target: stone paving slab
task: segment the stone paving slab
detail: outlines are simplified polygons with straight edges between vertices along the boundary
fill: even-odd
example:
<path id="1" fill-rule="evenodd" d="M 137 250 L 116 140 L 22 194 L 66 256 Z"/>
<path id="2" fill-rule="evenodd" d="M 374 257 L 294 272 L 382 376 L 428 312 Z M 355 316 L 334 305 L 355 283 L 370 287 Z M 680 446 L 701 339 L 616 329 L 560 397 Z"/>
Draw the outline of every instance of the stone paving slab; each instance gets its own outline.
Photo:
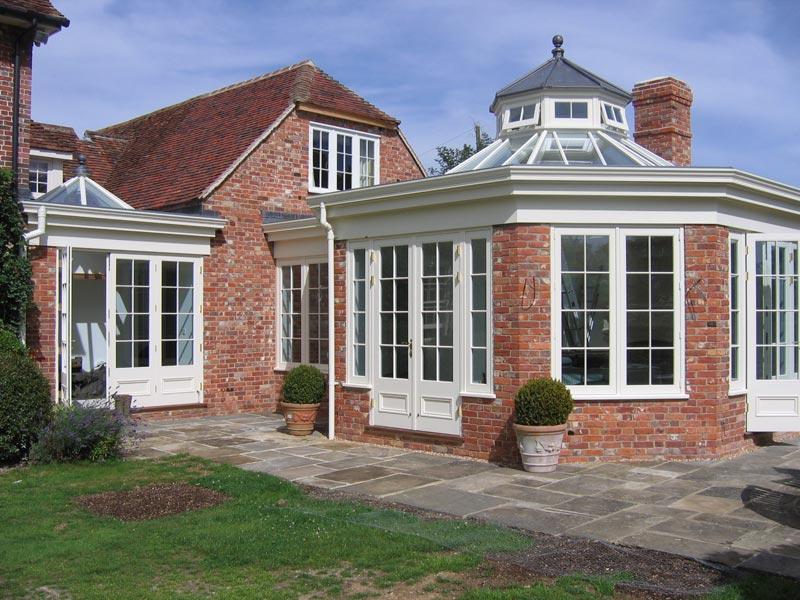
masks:
<path id="1" fill-rule="evenodd" d="M 304 438 L 286 435 L 281 415 L 233 415 L 142 424 L 138 431 L 144 434 L 131 458 L 159 458 L 185 452 L 312 486 L 384 498 L 390 501 L 463 517 L 471 516 L 532 531 L 579 536 L 643 547 L 725 564 L 792 576 L 800 579 L 800 439 L 755 450 L 748 454 L 725 460 L 563 464 L 554 473 L 532 474 L 483 462 L 398 448 L 327 439 L 320 431 Z"/>

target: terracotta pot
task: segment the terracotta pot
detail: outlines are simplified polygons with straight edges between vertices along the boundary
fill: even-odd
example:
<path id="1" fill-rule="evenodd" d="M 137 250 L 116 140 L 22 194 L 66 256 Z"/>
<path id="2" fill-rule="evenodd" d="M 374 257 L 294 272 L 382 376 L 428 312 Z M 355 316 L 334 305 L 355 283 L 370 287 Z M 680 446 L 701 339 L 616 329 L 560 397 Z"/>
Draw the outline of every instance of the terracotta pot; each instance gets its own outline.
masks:
<path id="1" fill-rule="evenodd" d="M 515 431 L 524 469 L 529 472 L 538 473 L 552 472 L 556 469 L 564 435 L 567 428 L 567 424 L 552 426 L 525 426 L 514 423 L 513 427 Z"/>
<path id="2" fill-rule="evenodd" d="M 292 435 L 299 436 L 310 435 L 313 431 L 320 403 L 312 404 L 299 404 L 283 402 L 281 404 L 282 412 L 285 418 L 288 433 Z"/>

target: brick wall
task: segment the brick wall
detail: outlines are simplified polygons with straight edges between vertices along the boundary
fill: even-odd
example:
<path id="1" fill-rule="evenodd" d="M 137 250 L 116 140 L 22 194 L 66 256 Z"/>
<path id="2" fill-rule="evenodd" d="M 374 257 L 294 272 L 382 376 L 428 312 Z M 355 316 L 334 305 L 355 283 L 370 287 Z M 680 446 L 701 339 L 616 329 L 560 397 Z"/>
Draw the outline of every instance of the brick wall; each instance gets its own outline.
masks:
<path id="1" fill-rule="evenodd" d="M 0 24 L 0 168 L 12 168 L 12 136 L 14 65 L 14 41 L 24 30 Z M 20 71 L 19 169 L 18 178 L 20 189 L 28 189 L 28 171 L 30 148 L 31 88 L 31 70 L 32 46 L 30 42 L 21 44 Z"/>
<path id="2" fill-rule="evenodd" d="M 691 166 L 691 123 L 690 112 L 693 96 L 690 88 L 686 83 L 669 76 L 637 83 L 633 88 L 633 103 L 635 114 L 635 123 L 634 138 L 637 143 L 677 166 Z"/>
<path id="3" fill-rule="evenodd" d="M 56 248 L 43 246 L 30 246 L 29 253 L 35 285 L 33 292 L 33 304 L 26 312 L 26 343 L 30 354 L 50 383 L 53 398 L 56 398 L 54 376 L 56 369 L 56 352 L 58 347 L 57 328 L 57 310 L 58 304 L 57 291 L 58 257 Z"/>
<path id="4" fill-rule="evenodd" d="M 289 116 L 243 163 L 205 203 L 204 208 L 216 211 L 229 222 L 212 242 L 212 255 L 204 260 L 204 315 L 205 401 L 209 408 L 204 413 L 226 414 L 257 411 L 275 411 L 278 405 L 283 374 L 275 371 L 276 357 L 276 325 L 275 321 L 276 269 L 271 246 L 266 240 L 262 230 L 261 209 L 311 214 L 308 204 L 309 123 L 313 121 L 381 135 L 381 182 L 416 178 L 422 175 L 397 133 L 303 112 L 296 112 Z"/>

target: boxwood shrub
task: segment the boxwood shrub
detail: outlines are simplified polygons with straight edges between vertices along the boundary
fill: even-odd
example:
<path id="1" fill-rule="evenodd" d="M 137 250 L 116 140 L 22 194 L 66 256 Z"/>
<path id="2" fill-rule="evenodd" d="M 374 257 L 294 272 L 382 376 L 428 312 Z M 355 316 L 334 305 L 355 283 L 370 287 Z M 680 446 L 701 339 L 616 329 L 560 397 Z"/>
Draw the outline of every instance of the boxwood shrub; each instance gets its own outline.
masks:
<path id="1" fill-rule="evenodd" d="M 554 426 L 566 423 L 574 405 L 570 391 L 562 382 L 543 377 L 530 379 L 518 391 L 515 398 L 515 422 L 520 425 L 533 426 Z"/>
<path id="2" fill-rule="evenodd" d="M 39 433 L 48 423 L 52 412 L 52 404 L 49 384 L 32 359 L 23 353 L 15 352 L 0 352 L 0 463 L 14 463 L 25 457 L 38 437 Z"/>
<path id="3" fill-rule="evenodd" d="M 283 397 L 285 402 L 299 404 L 314 404 L 320 402 L 325 392 L 325 380 L 323 375 L 318 368 L 308 365 L 300 365 L 290 370 L 286 375 L 283 387 Z"/>
<path id="4" fill-rule="evenodd" d="M 0 354 L 11 353 L 23 355 L 27 352 L 23 344 L 13 332 L 3 328 L 0 328 Z"/>

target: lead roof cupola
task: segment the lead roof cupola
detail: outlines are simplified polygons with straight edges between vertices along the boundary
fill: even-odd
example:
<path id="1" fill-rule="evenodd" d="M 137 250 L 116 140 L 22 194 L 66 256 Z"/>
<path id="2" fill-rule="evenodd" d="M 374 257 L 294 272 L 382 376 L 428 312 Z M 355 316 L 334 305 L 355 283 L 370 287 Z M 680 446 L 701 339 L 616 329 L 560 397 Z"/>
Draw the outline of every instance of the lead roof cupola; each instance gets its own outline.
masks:
<path id="1" fill-rule="evenodd" d="M 556 34 L 553 38 L 552 58 L 498 91 L 489 110 L 496 116 L 497 134 L 495 142 L 449 172 L 453 173 L 509 165 L 558 166 L 671 166 L 668 162 L 630 140 L 625 108 L 633 98 L 627 91 L 565 58 L 562 36 Z"/>

